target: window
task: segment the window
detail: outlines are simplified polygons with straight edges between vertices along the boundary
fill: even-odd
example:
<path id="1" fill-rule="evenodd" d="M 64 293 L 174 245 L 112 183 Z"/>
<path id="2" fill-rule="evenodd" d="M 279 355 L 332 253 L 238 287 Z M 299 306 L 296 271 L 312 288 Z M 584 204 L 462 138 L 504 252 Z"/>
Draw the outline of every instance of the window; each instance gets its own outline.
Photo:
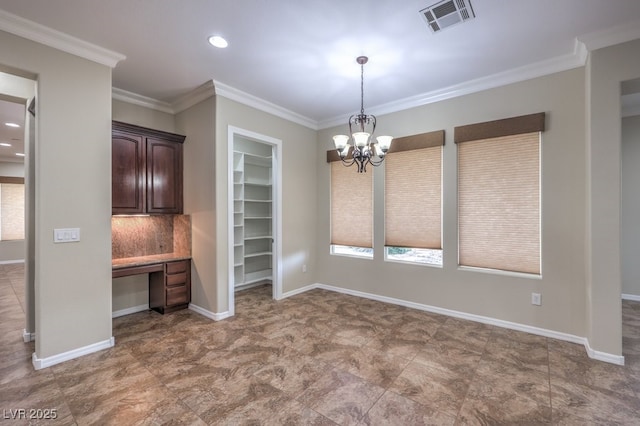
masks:
<path id="1" fill-rule="evenodd" d="M 24 186 L 24 178 L 0 177 L 0 240 L 4 241 L 13 240 L 20 240 L 24 239 L 24 207 L 25 203 Z"/>
<path id="2" fill-rule="evenodd" d="M 373 258 L 373 173 L 358 173 L 354 167 L 345 167 L 335 154 L 338 161 L 331 161 L 331 253 L 369 258 Z"/>
<path id="3" fill-rule="evenodd" d="M 455 128 L 455 139 L 458 149 L 458 218 L 459 240 L 459 265 L 540 275 L 541 270 L 540 181 L 540 132 L 544 130 L 544 113 L 543 113 Z"/>
<path id="4" fill-rule="evenodd" d="M 442 265 L 442 154 L 444 142 L 444 131 L 438 131 L 396 139 L 385 161 L 385 260 L 436 265 Z"/>

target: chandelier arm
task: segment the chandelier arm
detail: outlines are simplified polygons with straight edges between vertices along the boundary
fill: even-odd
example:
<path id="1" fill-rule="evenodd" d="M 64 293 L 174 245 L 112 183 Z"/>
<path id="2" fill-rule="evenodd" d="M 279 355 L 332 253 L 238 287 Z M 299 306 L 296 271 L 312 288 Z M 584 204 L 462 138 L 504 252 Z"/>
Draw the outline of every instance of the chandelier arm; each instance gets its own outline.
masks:
<path id="1" fill-rule="evenodd" d="M 340 159 L 344 166 L 349 167 L 356 163 L 356 159 L 354 158 L 353 157 L 351 161 L 345 161 L 345 159 L 341 158 Z"/>
<path id="2" fill-rule="evenodd" d="M 376 161 L 371 158 L 369 159 L 369 163 L 373 165 L 374 166 L 378 166 L 383 163 L 384 159 L 384 157 L 383 157 L 378 161 Z"/>
<path id="3" fill-rule="evenodd" d="M 368 155 L 367 157 L 364 157 L 361 163 L 360 165 L 359 163 L 360 168 L 359 169 L 359 173 L 366 173 L 366 168 L 367 164 L 372 164 L 371 159 Z"/>

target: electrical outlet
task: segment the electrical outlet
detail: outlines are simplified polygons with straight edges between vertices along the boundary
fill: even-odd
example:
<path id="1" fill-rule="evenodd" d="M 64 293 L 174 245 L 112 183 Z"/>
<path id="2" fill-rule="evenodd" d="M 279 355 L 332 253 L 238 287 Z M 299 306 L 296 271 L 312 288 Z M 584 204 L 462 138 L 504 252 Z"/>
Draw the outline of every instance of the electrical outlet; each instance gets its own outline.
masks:
<path id="1" fill-rule="evenodd" d="M 537 305 L 540 306 L 541 304 L 541 294 L 539 293 L 532 293 L 531 296 L 531 302 L 533 305 Z"/>
<path id="2" fill-rule="evenodd" d="M 307 272 L 307 266 L 308 265 L 304 264 L 302 266 L 302 272 L 305 273 Z"/>

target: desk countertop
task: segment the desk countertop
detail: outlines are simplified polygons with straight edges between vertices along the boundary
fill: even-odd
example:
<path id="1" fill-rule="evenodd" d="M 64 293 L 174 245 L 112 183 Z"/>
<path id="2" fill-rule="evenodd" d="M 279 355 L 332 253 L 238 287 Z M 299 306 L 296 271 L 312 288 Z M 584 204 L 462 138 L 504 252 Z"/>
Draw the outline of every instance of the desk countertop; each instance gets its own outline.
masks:
<path id="1" fill-rule="evenodd" d="M 173 261 L 192 259 L 189 254 L 171 253 L 163 254 L 124 258 L 112 259 L 112 269 L 114 270 L 132 267 L 144 266 L 149 265 Z"/>

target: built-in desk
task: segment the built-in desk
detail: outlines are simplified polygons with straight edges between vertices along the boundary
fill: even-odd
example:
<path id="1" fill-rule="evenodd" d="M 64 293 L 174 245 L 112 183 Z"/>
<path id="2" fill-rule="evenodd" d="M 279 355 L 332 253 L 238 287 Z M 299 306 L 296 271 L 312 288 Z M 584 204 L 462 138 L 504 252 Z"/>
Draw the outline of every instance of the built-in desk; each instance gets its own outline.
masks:
<path id="1" fill-rule="evenodd" d="M 149 274 L 149 307 L 162 314 L 186 308 L 190 301 L 190 269 L 190 256 L 179 255 L 169 253 L 165 254 L 117 259 L 112 259 L 112 277 L 116 278 L 133 275 L 144 274 Z"/>

